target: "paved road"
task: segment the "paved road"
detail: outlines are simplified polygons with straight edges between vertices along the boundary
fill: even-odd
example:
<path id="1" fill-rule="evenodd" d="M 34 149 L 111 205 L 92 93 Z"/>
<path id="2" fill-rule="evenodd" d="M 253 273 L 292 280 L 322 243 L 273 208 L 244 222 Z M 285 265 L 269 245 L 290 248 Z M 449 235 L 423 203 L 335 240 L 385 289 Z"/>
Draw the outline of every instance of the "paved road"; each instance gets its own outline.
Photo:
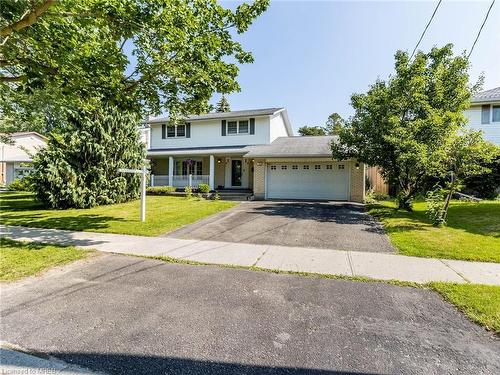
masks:
<path id="1" fill-rule="evenodd" d="M 127 256 L 105 254 L 74 264 L 61 271 L 51 271 L 42 278 L 2 286 L 1 335 L 4 340 L 31 350 L 44 352 L 67 362 L 95 370 L 115 374 L 339 374 L 399 373 L 406 374 L 500 374 L 500 341 L 473 323 L 431 291 L 376 283 L 365 283 L 294 276 L 208 266 L 177 265 Z"/>
<path id="2" fill-rule="evenodd" d="M 330 202 L 283 202 L 261 201 L 243 203 L 229 210 L 203 220 L 166 235 L 175 238 L 207 240 L 242 243 L 288 246 L 343 250 L 393 253 L 394 249 L 388 238 L 383 232 L 381 224 L 365 213 L 362 205 L 352 203 Z"/>

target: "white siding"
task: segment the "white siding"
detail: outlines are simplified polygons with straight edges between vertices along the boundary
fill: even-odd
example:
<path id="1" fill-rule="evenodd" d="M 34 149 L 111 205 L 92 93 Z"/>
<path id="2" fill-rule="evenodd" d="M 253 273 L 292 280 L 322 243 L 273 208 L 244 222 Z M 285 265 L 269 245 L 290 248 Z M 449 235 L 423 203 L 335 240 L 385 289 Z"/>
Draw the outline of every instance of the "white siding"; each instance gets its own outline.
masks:
<path id="1" fill-rule="evenodd" d="M 19 135 L 13 134 L 12 139 L 14 140 L 14 144 L 0 144 L 0 159 L 7 161 L 30 161 L 33 155 L 41 148 L 45 147 L 46 141 L 35 134 L 31 134 L 20 134 Z"/>
<path id="2" fill-rule="evenodd" d="M 270 142 L 274 141 L 276 138 L 280 137 L 284 137 L 288 136 L 288 134 L 283 117 L 280 113 L 271 118 L 270 123 Z"/>
<path id="3" fill-rule="evenodd" d="M 464 112 L 465 115 L 468 120 L 469 127 L 474 130 L 481 130 L 485 139 L 489 141 L 500 145 L 500 122 L 491 122 L 492 115 L 492 111 L 490 110 L 490 124 L 481 124 L 481 105 L 477 106 L 473 106 L 469 109 Z"/>
<path id="4" fill-rule="evenodd" d="M 255 117 L 255 134 L 235 135 L 231 135 L 221 136 L 221 120 L 208 120 L 191 122 L 190 138 L 170 138 L 162 139 L 162 124 L 151 124 L 151 149 L 185 148 L 198 147 L 229 146 L 246 145 L 265 144 L 270 143 L 270 120 L 268 116 L 265 117 Z M 229 118 L 225 121 L 231 121 Z"/>

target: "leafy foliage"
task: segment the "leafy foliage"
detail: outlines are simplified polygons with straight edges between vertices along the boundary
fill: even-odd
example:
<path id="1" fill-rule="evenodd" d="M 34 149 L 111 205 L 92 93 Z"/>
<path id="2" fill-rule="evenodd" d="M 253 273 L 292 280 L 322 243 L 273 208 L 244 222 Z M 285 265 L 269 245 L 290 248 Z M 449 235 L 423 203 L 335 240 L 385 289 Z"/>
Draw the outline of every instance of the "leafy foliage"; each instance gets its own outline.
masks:
<path id="1" fill-rule="evenodd" d="M 14 191 L 28 191 L 30 190 L 30 186 L 29 179 L 27 178 L 22 178 L 20 179 L 16 179 L 11 182 L 8 187 L 9 190 Z"/>
<path id="2" fill-rule="evenodd" d="M 208 193 L 210 192 L 210 188 L 208 184 L 202 183 L 200 183 L 197 188 L 198 192 L 203 193 Z"/>
<path id="3" fill-rule="evenodd" d="M 176 188 L 172 186 L 156 186 L 152 187 L 149 187 L 145 190 L 147 190 L 147 194 L 152 195 L 168 195 L 176 191 Z"/>
<path id="4" fill-rule="evenodd" d="M 231 111 L 229 102 L 225 96 L 223 95 L 217 104 L 215 110 L 217 112 L 229 112 Z"/>
<path id="5" fill-rule="evenodd" d="M 82 111 L 68 115 L 69 121 L 63 126 L 68 130 L 61 134 L 51 134 L 46 148 L 37 153 L 34 159 L 35 170 L 30 176 L 37 198 L 50 208 L 86 208 L 104 204 L 124 202 L 139 197 L 140 175 L 119 173 L 117 168 L 141 168 L 144 163 L 145 147 L 141 142 L 138 130 L 139 117 L 111 107 L 97 109 L 92 112 Z"/>
<path id="6" fill-rule="evenodd" d="M 317 126 L 304 126 L 300 128 L 299 127 L 298 131 L 301 136 L 322 136 L 326 135 L 325 129 L 323 127 Z"/>
<path id="7" fill-rule="evenodd" d="M 346 121 L 337 113 L 332 113 L 328 118 L 326 122 L 325 130 L 326 134 L 331 135 L 337 135 L 341 132 L 342 128 L 346 126 Z"/>
<path id="8" fill-rule="evenodd" d="M 443 174 L 449 175 L 450 179 L 445 184 L 446 197 L 444 205 L 443 216 L 443 222 L 446 222 L 446 218 L 450 201 L 454 193 L 462 189 L 465 178 L 485 173 L 491 172 L 485 165 L 491 162 L 497 153 L 497 147 L 493 144 L 485 141 L 482 136 L 481 132 L 473 131 L 467 131 L 462 134 L 449 137 L 448 148 L 446 152 L 446 156 L 443 160 Z"/>
<path id="9" fill-rule="evenodd" d="M 328 118 L 326 122 L 325 126 L 304 126 L 298 129 L 299 134 L 303 136 L 314 136 L 335 135 L 339 134 L 341 129 L 345 126 L 346 122 L 338 113 L 332 113 Z"/>
<path id="10" fill-rule="evenodd" d="M 491 162 L 487 162 L 481 165 L 487 172 L 479 173 L 472 176 L 469 176 L 464 179 L 464 187 L 463 191 L 477 196 L 481 198 L 489 199 L 493 199 L 499 194 L 500 184 L 500 147 L 497 146 L 496 151 L 496 155 Z"/>
<path id="11" fill-rule="evenodd" d="M 468 87 L 468 60 L 463 56 L 453 56 L 452 44 L 441 48 L 434 48 L 428 53 L 418 52 L 414 60 L 410 60 L 407 52 L 398 51 L 395 56 L 395 73 L 386 81 L 379 80 L 372 85 L 366 94 L 354 94 L 351 99 L 355 114 L 349 124 L 341 129 L 339 135 L 340 142 L 332 145 L 333 156 L 337 159 L 355 158 L 369 165 L 380 166 L 382 175 L 386 181 L 397 186 L 399 190 L 398 199 L 400 208 L 411 210 L 411 200 L 421 189 L 428 178 L 443 175 L 450 137 L 454 137 L 466 122 L 463 111 L 468 108 L 471 95 L 480 86 Z"/>
<path id="12" fill-rule="evenodd" d="M 429 218 L 432 222 L 434 226 L 438 226 L 446 224 L 445 219 L 444 202 L 443 200 L 444 196 L 443 189 L 438 186 L 434 189 L 427 192 L 426 197 L 427 206 L 426 213 Z"/>
<path id="13" fill-rule="evenodd" d="M 91 111 L 102 102 L 142 115 L 169 112 L 171 117 L 181 117 L 188 114 L 206 112 L 209 99 L 214 92 L 230 92 L 240 90 L 237 82 L 238 64 L 253 62 L 253 56 L 233 39 L 233 34 L 245 32 L 256 17 L 266 10 L 270 0 L 255 0 L 252 4 L 242 3 L 232 12 L 213 0 L 22 0 L 18 1 L 0 0 L 0 104 L 1 132 L 11 131 L 19 120 L 22 126 L 16 129 L 27 128 L 47 133 L 53 124 L 63 124 L 65 120 L 60 118 L 66 108 L 86 108 Z M 132 61 L 127 58 L 131 53 L 134 57 Z"/>

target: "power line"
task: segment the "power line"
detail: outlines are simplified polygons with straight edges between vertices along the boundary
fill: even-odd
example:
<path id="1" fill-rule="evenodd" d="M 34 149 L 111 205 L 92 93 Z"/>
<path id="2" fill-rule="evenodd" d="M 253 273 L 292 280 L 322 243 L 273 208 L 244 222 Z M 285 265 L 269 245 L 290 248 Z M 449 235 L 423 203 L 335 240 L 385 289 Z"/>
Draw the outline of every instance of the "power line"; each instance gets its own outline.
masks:
<path id="1" fill-rule="evenodd" d="M 415 53 L 427 30 L 433 19 L 442 1 L 443 0 L 439 0 L 439 1 L 431 16 L 431 17 L 428 22 L 415 47 L 410 57 L 410 61 L 411 60 Z"/>
<path id="2" fill-rule="evenodd" d="M 470 57 L 479 38 L 483 28 L 489 16 L 491 10 L 496 0 L 493 0 L 488 10 L 481 26 L 475 40 L 467 57 L 468 60 Z"/>

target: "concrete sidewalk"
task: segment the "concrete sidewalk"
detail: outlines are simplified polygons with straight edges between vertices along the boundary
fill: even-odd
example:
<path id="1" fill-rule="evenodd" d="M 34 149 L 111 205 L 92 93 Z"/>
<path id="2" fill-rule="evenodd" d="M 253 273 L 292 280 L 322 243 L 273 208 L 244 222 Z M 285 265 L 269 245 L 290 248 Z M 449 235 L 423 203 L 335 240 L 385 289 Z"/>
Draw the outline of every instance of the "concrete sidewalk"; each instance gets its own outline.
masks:
<path id="1" fill-rule="evenodd" d="M 167 256 L 173 258 L 206 263 L 249 267 L 254 266 L 266 269 L 371 278 L 385 280 L 395 280 L 420 283 L 439 281 L 462 283 L 467 282 L 492 285 L 500 285 L 500 263 L 490 263 L 424 258 L 387 254 L 279 246 L 262 245 L 152 237 L 33 228 L 0 225 L 0 236 L 22 241 L 30 241 L 57 244 L 73 245 L 83 248 L 107 252 L 147 256 Z"/>

